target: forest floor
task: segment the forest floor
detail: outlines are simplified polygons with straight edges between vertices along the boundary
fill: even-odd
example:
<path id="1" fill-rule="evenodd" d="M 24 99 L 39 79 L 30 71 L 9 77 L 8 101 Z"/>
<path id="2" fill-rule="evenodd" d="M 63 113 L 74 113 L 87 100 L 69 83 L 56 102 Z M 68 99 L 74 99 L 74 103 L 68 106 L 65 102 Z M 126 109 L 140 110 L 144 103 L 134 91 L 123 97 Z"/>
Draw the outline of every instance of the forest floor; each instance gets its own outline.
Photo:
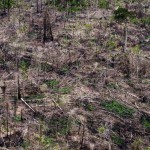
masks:
<path id="1" fill-rule="evenodd" d="M 54 41 L 48 41 L 44 45 L 42 41 L 43 31 L 43 13 L 36 13 L 36 5 L 28 2 L 25 6 L 19 9 L 13 8 L 8 16 L 0 17 L 0 66 L 1 86 L 2 88 L 5 80 L 6 88 L 5 97 L 1 87 L 0 96 L 0 149 L 20 150 L 24 149 L 31 150 L 79 150 L 77 149 L 92 150 L 149 150 L 150 142 L 150 51 L 149 39 L 150 39 L 149 23 L 144 23 L 140 17 L 128 23 L 128 43 L 126 52 L 123 51 L 124 39 L 124 23 L 116 23 L 112 16 L 113 10 L 109 9 L 91 8 L 81 11 L 69 16 L 52 8 L 50 11 Z M 22 100 L 17 101 L 18 81 L 18 76 Z M 19 71 L 17 68 L 16 62 L 19 62 Z M 144 15 L 146 19 L 148 14 L 144 14 Z M 27 104 L 23 103 L 24 99 Z M 26 105 L 28 104 L 31 108 Z"/>

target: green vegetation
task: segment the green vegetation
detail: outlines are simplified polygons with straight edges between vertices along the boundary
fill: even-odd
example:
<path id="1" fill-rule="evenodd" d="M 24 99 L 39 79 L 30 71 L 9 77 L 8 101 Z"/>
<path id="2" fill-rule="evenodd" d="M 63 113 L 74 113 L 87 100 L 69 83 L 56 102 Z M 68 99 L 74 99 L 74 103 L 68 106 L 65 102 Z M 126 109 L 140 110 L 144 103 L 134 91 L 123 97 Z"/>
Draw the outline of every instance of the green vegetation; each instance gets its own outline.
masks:
<path id="1" fill-rule="evenodd" d="M 26 141 L 25 141 L 20 145 L 26 150 L 28 150 L 29 146 L 30 146 L 30 143 Z"/>
<path id="2" fill-rule="evenodd" d="M 56 146 L 55 140 L 53 138 L 43 135 L 42 136 L 36 135 L 37 138 L 40 142 L 44 148 L 44 150 L 49 150 L 47 149 L 52 148 Z"/>
<path id="3" fill-rule="evenodd" d="M 114 89 L 118 89 L 119 87 L 117 83 L 116 83 L 111 82 L 107 84 L 107 87 Z"/>
<path id="4" fill-rule="evenodd" d="M 99 127 L 98 130 L 99 133 L 102 134 L 105 132 L 106 128 L 103 126 L 101 127 Z"/>
<path id="5" fill-rule="evenodd" d="M 129 18 L 132 20 L 134 17 L 134 13 L 129 11 L 128 10 L 128 9 L 120 7 L 118 9 L 114 11 L 114 19 L 117 21 L 121 22 L 127 20 Z"/>
<path id="6" fill-rule="evenodd" d="M 64 94 L 69 94 L 71 92 L 71 88 L 66 86 L 66 87 L 59 88 L 59 93 Z"/>
<path id="7" fill-rule="evenodd" d="M 48 87 L 54 90 L 58 90 L 59 83 L 60 82 L 54 79 L 50 80 L 46 80 L 45 82 Z"/>
<path id="8" fill-rule="evenodd" d="M 144 117 L 142 119 L 142 123 L 145 128 L 149 130 L 150 130 L 150 118 Z"/>
<path id="9" fill-rule="evenodd" d="M 45 96 L 42 94 L 39 94 L 35 95 L 30 95 L 25 97 L 25 98 L 30 99 L 43 99 Z"/>
<path id="10" fill-rule="evenodd" d="M 87 102 L 82 102 L 79 104 L 83 107 L 84 107 L 85 110 L 89 111 L 93 111 L 95 109 L 93 105 L 91 103 Z"/>
<path id="11" fill-rule="evenodd" d="M 131 117 L 133 115 L 134 111 L 134 110 L 125 106 L 121 104 L 115 100 L 107 102 L 104 102 L 101 104 L 105 109 L 114 113 L 122 117 Z"/>
<path id="12" fill-rule="evenodd" d="M 1 0 L 0 3 L 0 9 L 3 9 L 5 7 L 6 8 L 10 8 L 14 6 L 15 6 L 15 0 L 11 0 L 7 1 L 9 0 L 3 0 L 5 1 Z"/>
<path id="13" fill-rule="evenodd" d="M 63 75 L 67 75 L 65 74 L 69 73 L 69 68 L 70 70 L 69 66 L 65 65 L 57 71 L 59 73 L 57 74 Z"/>
<path id="14" fill-rule="evenodd" d="M 113 135 L 112 138 L 113 142 L 119 146 L 121 146 L 125 144 L 125 141 L 121 138 L 115 135 Z"/>
<path id="15" fill-rule="evenodd" d="M 13 117 L 13 120 L 17 122 L 20 122 L 22 119 L 21 115 L 17 115 Z"/>
<path id="16" fill-rule="evenodd" d="M 109 7 L 109 1 L 107 0 L 99 0 L 98 3 L 99 7 L 101 8 L 108 9 Z"/>
<path id="17" fill-rule="evenodd" d="M 67 116 L 62 116 L 60 117 L 52 117 L 50 121 L 49 120 L 49 125 L 51 133 L 55 134 L 53 135 L 57 134 L 64 135 L 68 134 L 72 126 L 73 120 L 71 119 Z"/>
<path id="18" fill-rule="evenodd" d="M 49 72 L 53 70 L 53 66 L 52 65 L 45 62 L 43 63 L 41 63 L 41 70 L 47 72 Z"/>
<path id="19" fill-rule="evenodd" d="M 24 72 L 25 72 L 29 69 L 30 63 L 27 61 L 23 60 L 19 62 L 19 68 Z"/>
<path id="20" fill-rule="evenodd" d="M 57 1 L 52 1 L 51 4 L 57 7 L 59 11 L 67 11 L 72 13 L 83 9 L 84 8 L 85 8 L 88 2 L 89 1 L 82 0 L 78 1 L 80 0 L 74 0 L 64 1 L 63 3 L 59 0 L 55 0 Z"/>
<path id="21" fill-rule="evenodd" d="M 54 79 L 50 80 L 45 81 L 46 85 L 53 91 L 51 92 L 59 92 L 61 94 L 69 94 L 71 92 L 71 88 L 67 86 L 61 87 L 59 87 L 59 81 L 58 81 Z"/>

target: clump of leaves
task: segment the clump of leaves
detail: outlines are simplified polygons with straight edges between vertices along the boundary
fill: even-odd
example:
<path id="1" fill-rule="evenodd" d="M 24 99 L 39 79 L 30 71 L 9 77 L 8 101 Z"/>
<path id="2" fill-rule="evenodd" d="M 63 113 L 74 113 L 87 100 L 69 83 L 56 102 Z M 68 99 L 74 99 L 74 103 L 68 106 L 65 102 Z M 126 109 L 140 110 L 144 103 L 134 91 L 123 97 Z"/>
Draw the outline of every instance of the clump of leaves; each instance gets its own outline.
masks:
<path id="1" fill-rule="evenodd" d="M 69 68 L 70 70 L 69 66 L 65 65 L 56 72 L 61 75 L 67 75 L 65 74 L 69 73 Z"/>
<path id="2" fill-rule="evenodd" d="M 107 0 L 99 0 L 98 3 L 99 7 L 101 8 L 108 9 L 109 7 L 109 1 Z"/>
<path id="3" fill-rule="evenodd" d="M 120 138 L 119 136 L 113 135 L 112 138 L 113 142 L 119 146 L 122 147 L 125 143 L 124 139 Z"/>
<path id="4" fill-rule="evenodd" d="M 44 94 L 37 94 L 35 95 L 31 95 L 24 97 L 27 99 L 43 99 L 45 97 Z"/>
<path id="5" fill-rule="evenodd" d="M 55 80 L 57 79 L 54 79 L 50 80 L 46 80 L 45 82 L 48 87 L 54 90 L 57 90 L 59 85 L 59 81 Z"/>
<path id="6" fill-rule="evenodd" d="M 52 65 L 45 62 L 43 63 L 41 63 L 41 70 L 44 71 L 48 72 L 53 71 L 53 66 Z"/>
<path id="7" fill-rule="evenodd" d="M 30 143 L 26 141 L 25 141 L 21 144 L 21 148 L 22 146 L 25 150 L 29 150 L 28 149 L 30 145 Z"/>
<path id="8" fill-rule="evenodd" d="M 141 150 L 142 149 L 141 144 L 142 146 L 142 140 L 138 138 L 139 139 L 134 140 L 134 142 L 132 144 L 132 149 L 137 150 Z"/>
<path id="9" fill-rule="evenodd" d="M 90 103 L 86 101 L 85 103 L 85 101 L 79 104 L 83 107 L 84 107 L 85 110 L 89 111 L 93 111 L 95 109 L 93 105 Z"/>
<path id="10" fill-rule="evenodd" d="M 19 62 L 19 67 L 22 71 L 26 72 L 28 69 L 30 65 L 28 61 L 23 60 Z"/>
<path id="11" fill-rule="evenodd" d="M 62 2 L 59 0 L 54 1 L 56 2 L 52 1 L 52 5 L 53 4 L 57 7 L 59 11 L 64 11 L 68 10 L 70 12 L 75 12 L 80 10 L 84 8 L 86 8 L 84 7 L 88 4 L 84 1 L 86 0 L 79 0 L 81 1 L 77 0 L 70 0 Z"/>
<path id="12" fill-rule="evenodd" d="M 127 20 L 129 18 L 134 18 L 134 16 L 133 12 L 128 11 L 128 9 L 120 7 L 117 7 L 119 8 L 115 10 L 114 13 L 114 19 L 117 21 L 121 22 Z"/>
<path id="13" fill-rule="evenodd" d="M 54 134 L 57 134 L 64 135 L 68 134 L 71 128 L 73 120 L 67 116 L 56 116 L 54 115 L 49 122 L 50 132 Z"/>
<path id="14" fill-rule="evenodd" d="M 109 82 L 107 85 L 108 87 L 114 89 L 118 89 L 118 87 L 119 87 L 117 83 Z"/>
<path id="15" fill-rule="evenodd" d="M 127 107 L 122 104 L 121 104 L 115 100 L 107 102 L 105 102 L 101 103 L 101 107 L 102 106 L 107 110 L 113 112 L 122 117 L 126 117 L 125 118 L 133 116 L 133 113 L 136 112 L 132 109 Z"/>
<path id="16" fill-rule="evenodd" d="M 141 119 L 141 121 L 143 125 L 146 129 L 150 130 L 150 118 L 145 116 L 144 115 Z"/>
<path id="17" fill-rule="evenodd" d="M 51 148 L 56 146 L 55 140 L 52 138 L 44 135 L 40 136 L 37 134 L 36 136 L 37 138 L 41 143 L 44 147 L 46 149 L 50 148 L 51 146 Z"/>
<path id="18" fill-rule="evenodd" d="M 59 88 L 59 93 L 64 94 L 69 94 L 71 92 L 71 88 L 69 87 L 62 87 L 64 88 Z"/>
<path id="19" fill-rule="evenodd" d="M 98 132 L 102 134 L 105 132 L 106 128 L 103 126 L 98 128 Z"/>
<path id="20" fill-rule="evenodd" d="M 13 120 L 17 122 L 20 122 L 22 119 L 21 115 L 17 115 L 13 117 Z"/>

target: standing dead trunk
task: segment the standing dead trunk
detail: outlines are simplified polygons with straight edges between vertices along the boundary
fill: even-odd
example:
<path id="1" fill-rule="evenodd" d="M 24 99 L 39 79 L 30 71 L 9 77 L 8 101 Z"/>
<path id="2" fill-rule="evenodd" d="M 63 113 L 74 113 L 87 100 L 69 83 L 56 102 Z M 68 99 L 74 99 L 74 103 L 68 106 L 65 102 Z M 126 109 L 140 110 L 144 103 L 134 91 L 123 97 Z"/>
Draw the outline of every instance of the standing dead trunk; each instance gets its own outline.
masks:
<path id="1" fill-rule="evenodd" d="M 124 33 L 124 39 L 125 37 L 124 42 L 124 52 L 126 52 L 127 46 L 128 31 L 127 22 L 125 22 Z"/>
<path id="2" fill-rule="evenodd" d="M 49 41 L 53 41 L 52 27 L 51 26 L 50 17 L 48 11 L 48 9 L 46 8 L 44 13 L 43 20 L 43 42 L 45 45 L 45 42 L 51 40 Z"/>

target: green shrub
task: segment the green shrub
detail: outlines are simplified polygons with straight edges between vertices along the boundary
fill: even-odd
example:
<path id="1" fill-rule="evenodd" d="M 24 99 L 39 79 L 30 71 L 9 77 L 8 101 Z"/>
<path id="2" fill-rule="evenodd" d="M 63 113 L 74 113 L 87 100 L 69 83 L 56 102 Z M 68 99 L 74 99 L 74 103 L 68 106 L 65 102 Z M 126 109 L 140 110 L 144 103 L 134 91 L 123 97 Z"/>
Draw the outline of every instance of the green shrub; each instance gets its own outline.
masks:
<path id="1" fill-rule="evenodd" d="M 132 109 L 125 106 L 121 104 L 115 100 L 107 102 L 103 102 L 101 105 L 107 110 L 117 114 L 118 115 L 122 117 L 131 117 L 135 111 Z"/>
<path id="2" fill-rule="evenodd" d="M 45 82 L 48 87 L 54 90 L 57 90 L 59 85 L 59 81 L 58 81 L 54 79 L 50 80 L 46 80 Z"/>
<path id="3" fill-rule="evenodd" d="M 142 123 L 145 128 L 149 130 L 150 130 L 150 118 L 147 117 L 143 117 L 142 119 Z"/>
<path id="4" fill-rule="evenodd" d="M 31 64 L 27 61 L 23 60 L 19 62 L 19 67 L 22 71 L 26 72 L 28 69 L 30 65 Z"/>
<path id="5" fill-rule="evenodd" d="M 57 131 L 57 134 L 64 135 L 68 134 L 71 128 L 73 122 L 74 121 L 67 116 L 65 116 L 57 117 L 53 116 L 49 122 L 49 125 L 51 133 L 56 134 Z"/>
<path id="6" fill-rule="evenodd" d="M 121 138 L 115 135 L 113 136 L 112 137 L 113 142 L 119 146 L 121 146 L 125 144 L 125 141 Z"/>
<path id="7" fill-rule="evenodd" d="M 108 9 L 109 7 L 109 1 L 107 0 L 99 0 L 98 3 L 99 7 L 101 8 Z"/>
<path id="8" fill-rule="evenodd" d="M 13 117 L 13 120 L 17 122 L 20 122 L 22 118 L 21 115 L 17 115 Z"/>
<path id="9" fill-rule="evenodd" d="M 59 92 L 62 94 L 69 94 L 71 92 L 71 88 L 69 87 L 62 87 L 64 88 L 59 88 Z"/>

